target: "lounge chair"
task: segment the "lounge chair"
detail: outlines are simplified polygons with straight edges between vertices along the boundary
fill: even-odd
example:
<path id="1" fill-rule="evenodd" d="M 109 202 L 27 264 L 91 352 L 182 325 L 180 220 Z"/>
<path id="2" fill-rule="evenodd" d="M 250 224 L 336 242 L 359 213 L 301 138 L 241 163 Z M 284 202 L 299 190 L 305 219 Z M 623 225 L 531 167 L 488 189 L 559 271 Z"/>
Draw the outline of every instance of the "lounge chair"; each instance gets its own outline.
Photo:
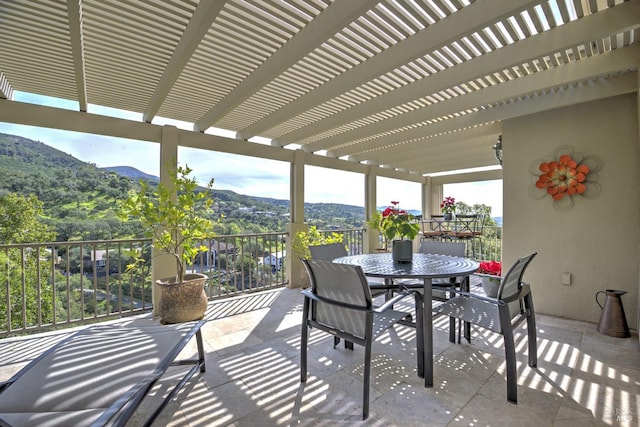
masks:
<path id="1" fill-rule="evenodd" d="M 123 426 L 133 414 L 147 393 L 171 365 L 193 365 L 185 374 L 147 421 L 145 425 L 150 425 L 164 407 L 197 371 L 205 372 L 204 352 L 200 330 L 205 321 L 166 325 L 159 325 L 144 318 L 125 325 L 98 325 L 87 328 L 71 335 L 37 357 L 5 383 L 0 383 L 0 426 Z M 199 354 L 196 359 L 175 360 L 195 334 Z"/>

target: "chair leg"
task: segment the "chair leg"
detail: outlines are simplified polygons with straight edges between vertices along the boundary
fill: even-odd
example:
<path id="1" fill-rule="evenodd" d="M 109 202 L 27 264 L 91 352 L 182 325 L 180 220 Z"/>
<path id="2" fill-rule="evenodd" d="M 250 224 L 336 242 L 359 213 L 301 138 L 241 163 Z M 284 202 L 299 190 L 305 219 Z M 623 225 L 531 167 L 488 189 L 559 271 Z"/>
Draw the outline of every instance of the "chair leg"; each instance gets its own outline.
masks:
<path id="1" fill-rule="evenodd" d="M 458 333 L 458 343 L 459 345 L 461 340 L 462 334 L 462 326 L 464 326 L 464 336 L 468 343 L 471 344 L 471 324 L 460 319 L 459 318 Z M 461 284 L 461 290 L 466 292 L 470 292 L 470 276 L 465 276 Z"/>
<path id="2" fill-rule="evenodd" d="M 454 343 L 455 343 L 456 339 L 456 321 L 457 319 L 453 317 L 449 317 L 449 342 Z M 458 343 L 460 342 L 458 338 Z"/>
<path id="3" fill-rule="evenodd" d="M 206 371 L 205 360 L 203 341 L 202 337 L 201 330 L 196 331 L 196 341 L 197 345 L 199 362 L 200 368 L 200 372 L 203 373 Z"/>
<path id="4" fill-rule="evenodd" d="M 301 336 L 301 354 L 300 358 L 301 380 L 302 383 L 306 382 L 307 376 L 307 357 L 308 335 L 308 326 L 307 322 L 309 310 L 309 299 L 305 298 L 304 302 L 303 311 L 302 327 Z"/>
<path id="5" fill-rule="evenodd" d="M 525 309 L 527 313 L 527 321 L 528 343 L 528 365 L 531 367 L 537 367 L 537 334 L 536 329 L 535 314 L 533 306 L 533 300 L 531 294 L 527 294 L 524 299 Z"/>
<path id="6" fill-rule="evenodd" d="M 413 292 L 415 302 L 416 320 L 416 328 L 417 360 L 417 369 L 419 378 L 424 378 L 424 330 L 423 326 L 424 324 L 424 311 L 423 296 L 418 292 Z"/>
<path id="7" fill-rule="evenodd" d="M 365 343 L 364 350 L 364 363 L 363 384 L 364 382 L 363 391 L 363 420 L 367 420 L 369 413 L 369 394 L 370 382 L 371 360 L 371 341 L 370 339 Z"/>
<path id="8" fill-rule="evenodd" d="M 499 306 L 499 313 L 505 350 L 507 384 L 507 400 L 512 403 L 517 404 L 517 366 L 515 354 L 515 346 L 510 316 L 509 306 L 507 304 Z"/>

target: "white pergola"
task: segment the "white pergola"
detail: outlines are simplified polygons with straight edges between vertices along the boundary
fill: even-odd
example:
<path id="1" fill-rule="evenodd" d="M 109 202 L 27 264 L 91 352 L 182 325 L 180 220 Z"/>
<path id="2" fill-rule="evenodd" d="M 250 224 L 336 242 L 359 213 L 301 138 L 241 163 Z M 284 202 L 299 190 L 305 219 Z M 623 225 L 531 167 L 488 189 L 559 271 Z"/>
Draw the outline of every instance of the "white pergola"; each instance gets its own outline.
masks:
<path id="1" fill-rule="evenodd" d="M 78 112 L 86 112 L 90 103 L 140 113 L 143 122 L 150 123 L 158 116 L 193 123 L 193 132 L 204 132 L 212 126 L 236 132 L 235 144 L 242 145 L 255 135 L 271 139 L 273 147 L 299 147 L 306 153 L 423 176 L 438 172 L 496 165 L 492 149 L 501 131 L 501 120 L 638 90 L 633 72 L 638 68 L 639 1 L 607 0 L 233 0 L 222 1 L 170 0 L 122 1 L 88 0 L 5 0 L 0 3 L 0 98 L 11 100 L 14 90 L 76 101 Z M 7 110 L 24 108 L 3 101 L 0 120 L 16 119 Z"/>

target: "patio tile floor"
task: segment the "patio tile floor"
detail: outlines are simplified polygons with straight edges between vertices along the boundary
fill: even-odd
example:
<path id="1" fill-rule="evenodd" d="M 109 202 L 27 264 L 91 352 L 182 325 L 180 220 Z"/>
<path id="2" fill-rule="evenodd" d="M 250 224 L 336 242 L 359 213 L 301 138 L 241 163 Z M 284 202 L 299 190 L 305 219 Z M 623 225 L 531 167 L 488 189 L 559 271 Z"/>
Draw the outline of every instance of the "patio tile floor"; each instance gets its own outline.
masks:
<path id="1" fill-rule="evenodd" d="M 518 406 L 506 402 L 505 364 L 501 336 L 474 328 L 471 343 L 452 344 L 448 342 L 448 319 L 434 317 L 434 388 L 425 388 L 416 374 L 415 329 L 398 325 L 377 340 L 373 347 L 369 420 L 360 421 L 362 394 L 362 347 L 349 351 L 340 346 L 334 350 L 331 337 L 318 331 L 310 333 L 309 376 L 305 385 L 300 383 L 299 358 L 302 297 L 299 290 L 283 288 L 210 303 L 207 315 L 209 321 L 203 329 L 206 355 L 207 372 L 196 376 L 163 411 L 153 426 L 290 426 L 294 425 L 333 426 L 489 426 L 493 425 L 546 426 L 638 426 L 640 418 L 640 351 L 637 334 L 623 340 L 598 334 L 595 324 L 537 314 L 539 362 L 537 369 L 526 366 L 526 325 L 519 326 L 516 342 L 518 353 Z M 29 337 L 0 340 L 0 380 L 6 379 L 39 353 L 70 332 L 58 331 Z M 128 425 L 138 426 L 177 376 L 170 370 L 144 401 Z M 195 355 L 195 342 L 185 348 L 185 356 Z"/>

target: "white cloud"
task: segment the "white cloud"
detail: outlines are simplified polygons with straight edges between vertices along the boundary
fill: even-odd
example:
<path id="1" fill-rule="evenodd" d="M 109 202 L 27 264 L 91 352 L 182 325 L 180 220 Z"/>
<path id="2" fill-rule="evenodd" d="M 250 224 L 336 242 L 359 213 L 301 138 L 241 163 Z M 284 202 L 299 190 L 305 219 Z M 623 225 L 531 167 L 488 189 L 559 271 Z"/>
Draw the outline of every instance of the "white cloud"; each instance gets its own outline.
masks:
<path id="1" fill-rule="evenodd" d="M 492 207 L 492 216 L 502 216 L 503 205 L 502 202 L 502 180 L 491 180 L 478 182 L 468 183 L 446 184 L 443 189 L 444 197 L 454 197 L 457 203 L 460 201 L 472 206 L 475 204 L 484 204 Z"/>
<path id="2" fill-rule="evenodd" d="M 187 165 L 194 170 L 194 175 L 200 183 L 205 183 L 214 178 L 214 188 L 231 190 L 240 194 L 285 199 L 289 199 L 289 163 L 264 159 L 258 159 L 252 157 L 181 147 L 178 151 L 178 160 L 180 164 Z"/>

